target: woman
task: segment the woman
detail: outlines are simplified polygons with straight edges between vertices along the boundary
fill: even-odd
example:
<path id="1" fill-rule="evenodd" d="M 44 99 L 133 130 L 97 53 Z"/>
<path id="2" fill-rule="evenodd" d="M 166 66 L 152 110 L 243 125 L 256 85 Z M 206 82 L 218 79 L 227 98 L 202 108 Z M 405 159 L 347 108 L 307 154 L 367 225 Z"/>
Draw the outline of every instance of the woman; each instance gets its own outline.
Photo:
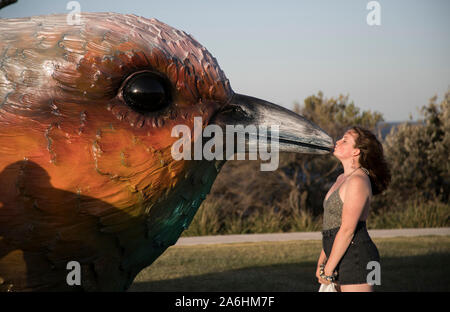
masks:
<path id="1" fill-rule="evenodd" d="M 333 154 L 343 165 L 344 173 L 340 175 L 328 192 L 324 200 L 323 235 L 323 247 L 318 262 L 316 274 L 319 283 L 326 284 L 334 282 L 338 291 L 373 291 L 373 287 L 367 282 L 367 276 L 369 272 L 366 265 L 371 261 L 379 261 L 379 254 L 377 248 L 370 238 L 368 234 L 365 222 L 368 216 L 370 203 L 372 196 L 380 193 L 386 189 L 390 181 L 390 174 L 389 169 L 384 159 L 382 145 L 371 132 L 360 127 L 353 127 L 344 134 L 343 138 L 337 141 Z"/>

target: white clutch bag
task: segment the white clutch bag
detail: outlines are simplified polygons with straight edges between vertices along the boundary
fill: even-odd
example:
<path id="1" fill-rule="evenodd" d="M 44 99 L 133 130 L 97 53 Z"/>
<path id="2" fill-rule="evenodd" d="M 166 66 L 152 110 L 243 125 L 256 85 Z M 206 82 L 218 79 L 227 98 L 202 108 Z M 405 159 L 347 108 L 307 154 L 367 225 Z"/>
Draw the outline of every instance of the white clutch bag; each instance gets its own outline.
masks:
<path id="1" fill-rule="evenodd" d="M 332 283 L 331 283 L 327 285 L 325 284 L 321 284 L 320 289 L 319 287 L 319 292 L 337 292 L 337 291 L 334 284 Z"/>

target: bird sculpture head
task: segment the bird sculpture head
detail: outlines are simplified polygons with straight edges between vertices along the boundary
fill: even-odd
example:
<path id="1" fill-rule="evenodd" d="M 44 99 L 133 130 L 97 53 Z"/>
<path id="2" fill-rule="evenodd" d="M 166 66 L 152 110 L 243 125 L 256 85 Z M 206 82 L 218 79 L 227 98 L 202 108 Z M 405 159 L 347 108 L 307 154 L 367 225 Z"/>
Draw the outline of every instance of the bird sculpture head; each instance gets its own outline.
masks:
<path id="1" fill-rule="evenodd" d="M 190 223 L 199 206 L 208 193 L 223 162 L 214 160 L 175 160 L 171 154 L 171 146 L 179 138 L 171 136 L 173 127 L 182 124 L 194 129 L 194 117 L 201 117 L 202 127 L 213 124 L 221 126 L 244 124 L 279 125 L 279 150 L 315 154 L 327 154 L 333 146 L 332 139 L 316 125 L 291 111 L 262 100 L 234 93 L 227 78 L 212 55 L 191 36 L 154 19 L 111 13 L 82 13 L 80 25 L 69 25 L 65 14 L 0 20 L 0 290 L 125 290 L 131 283 L 138 272 L 150 264 L 169 246 L 174 244 Z M 71 260 L 81 264 L 81 285 L 71 286 L 66 282 L 67 264 Z"/>

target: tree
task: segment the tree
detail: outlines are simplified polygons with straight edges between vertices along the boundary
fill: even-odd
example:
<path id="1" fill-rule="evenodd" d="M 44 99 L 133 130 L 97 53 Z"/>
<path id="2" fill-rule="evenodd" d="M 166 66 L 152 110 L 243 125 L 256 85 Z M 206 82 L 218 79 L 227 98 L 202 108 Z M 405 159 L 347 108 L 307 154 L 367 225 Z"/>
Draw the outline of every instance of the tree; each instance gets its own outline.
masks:
<path id="1" fill-rule="evenodd" d="M 450 142 L 450 91 L 447 91 L 442 102 L 437 104 L 437 95 L 431 98 L 428 105 L 421 107 L 421 113 L 422 119 L 416 124 L 403 123 L 396 130 L 392 129 L 385 142 L 386 156 L 393 172 L 391 184 L 385 196 L 391 201 L 402 202 L 414 198 L 419 198 L 423 200 L 440 200 L 448 204 L 450 188 L 450 158 L 449 154 Z"/>

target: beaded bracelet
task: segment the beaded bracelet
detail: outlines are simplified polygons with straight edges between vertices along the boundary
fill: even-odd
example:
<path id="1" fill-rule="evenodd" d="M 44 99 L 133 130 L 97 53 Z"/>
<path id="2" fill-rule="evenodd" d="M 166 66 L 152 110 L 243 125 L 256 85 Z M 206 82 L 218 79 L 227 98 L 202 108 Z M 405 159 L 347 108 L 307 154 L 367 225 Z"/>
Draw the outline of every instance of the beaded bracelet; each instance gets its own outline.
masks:
<path id="1" fill-rule="evenodd" d="M 331 275 L 329 276 L 324 273 L 325 264 L 321 264 L 320 267 L 319 274 L 321 278 L 330 282 L 334 282 L 335 280 L 336 275 L 337 277 L 337 273 L 336 271 Z"/>

